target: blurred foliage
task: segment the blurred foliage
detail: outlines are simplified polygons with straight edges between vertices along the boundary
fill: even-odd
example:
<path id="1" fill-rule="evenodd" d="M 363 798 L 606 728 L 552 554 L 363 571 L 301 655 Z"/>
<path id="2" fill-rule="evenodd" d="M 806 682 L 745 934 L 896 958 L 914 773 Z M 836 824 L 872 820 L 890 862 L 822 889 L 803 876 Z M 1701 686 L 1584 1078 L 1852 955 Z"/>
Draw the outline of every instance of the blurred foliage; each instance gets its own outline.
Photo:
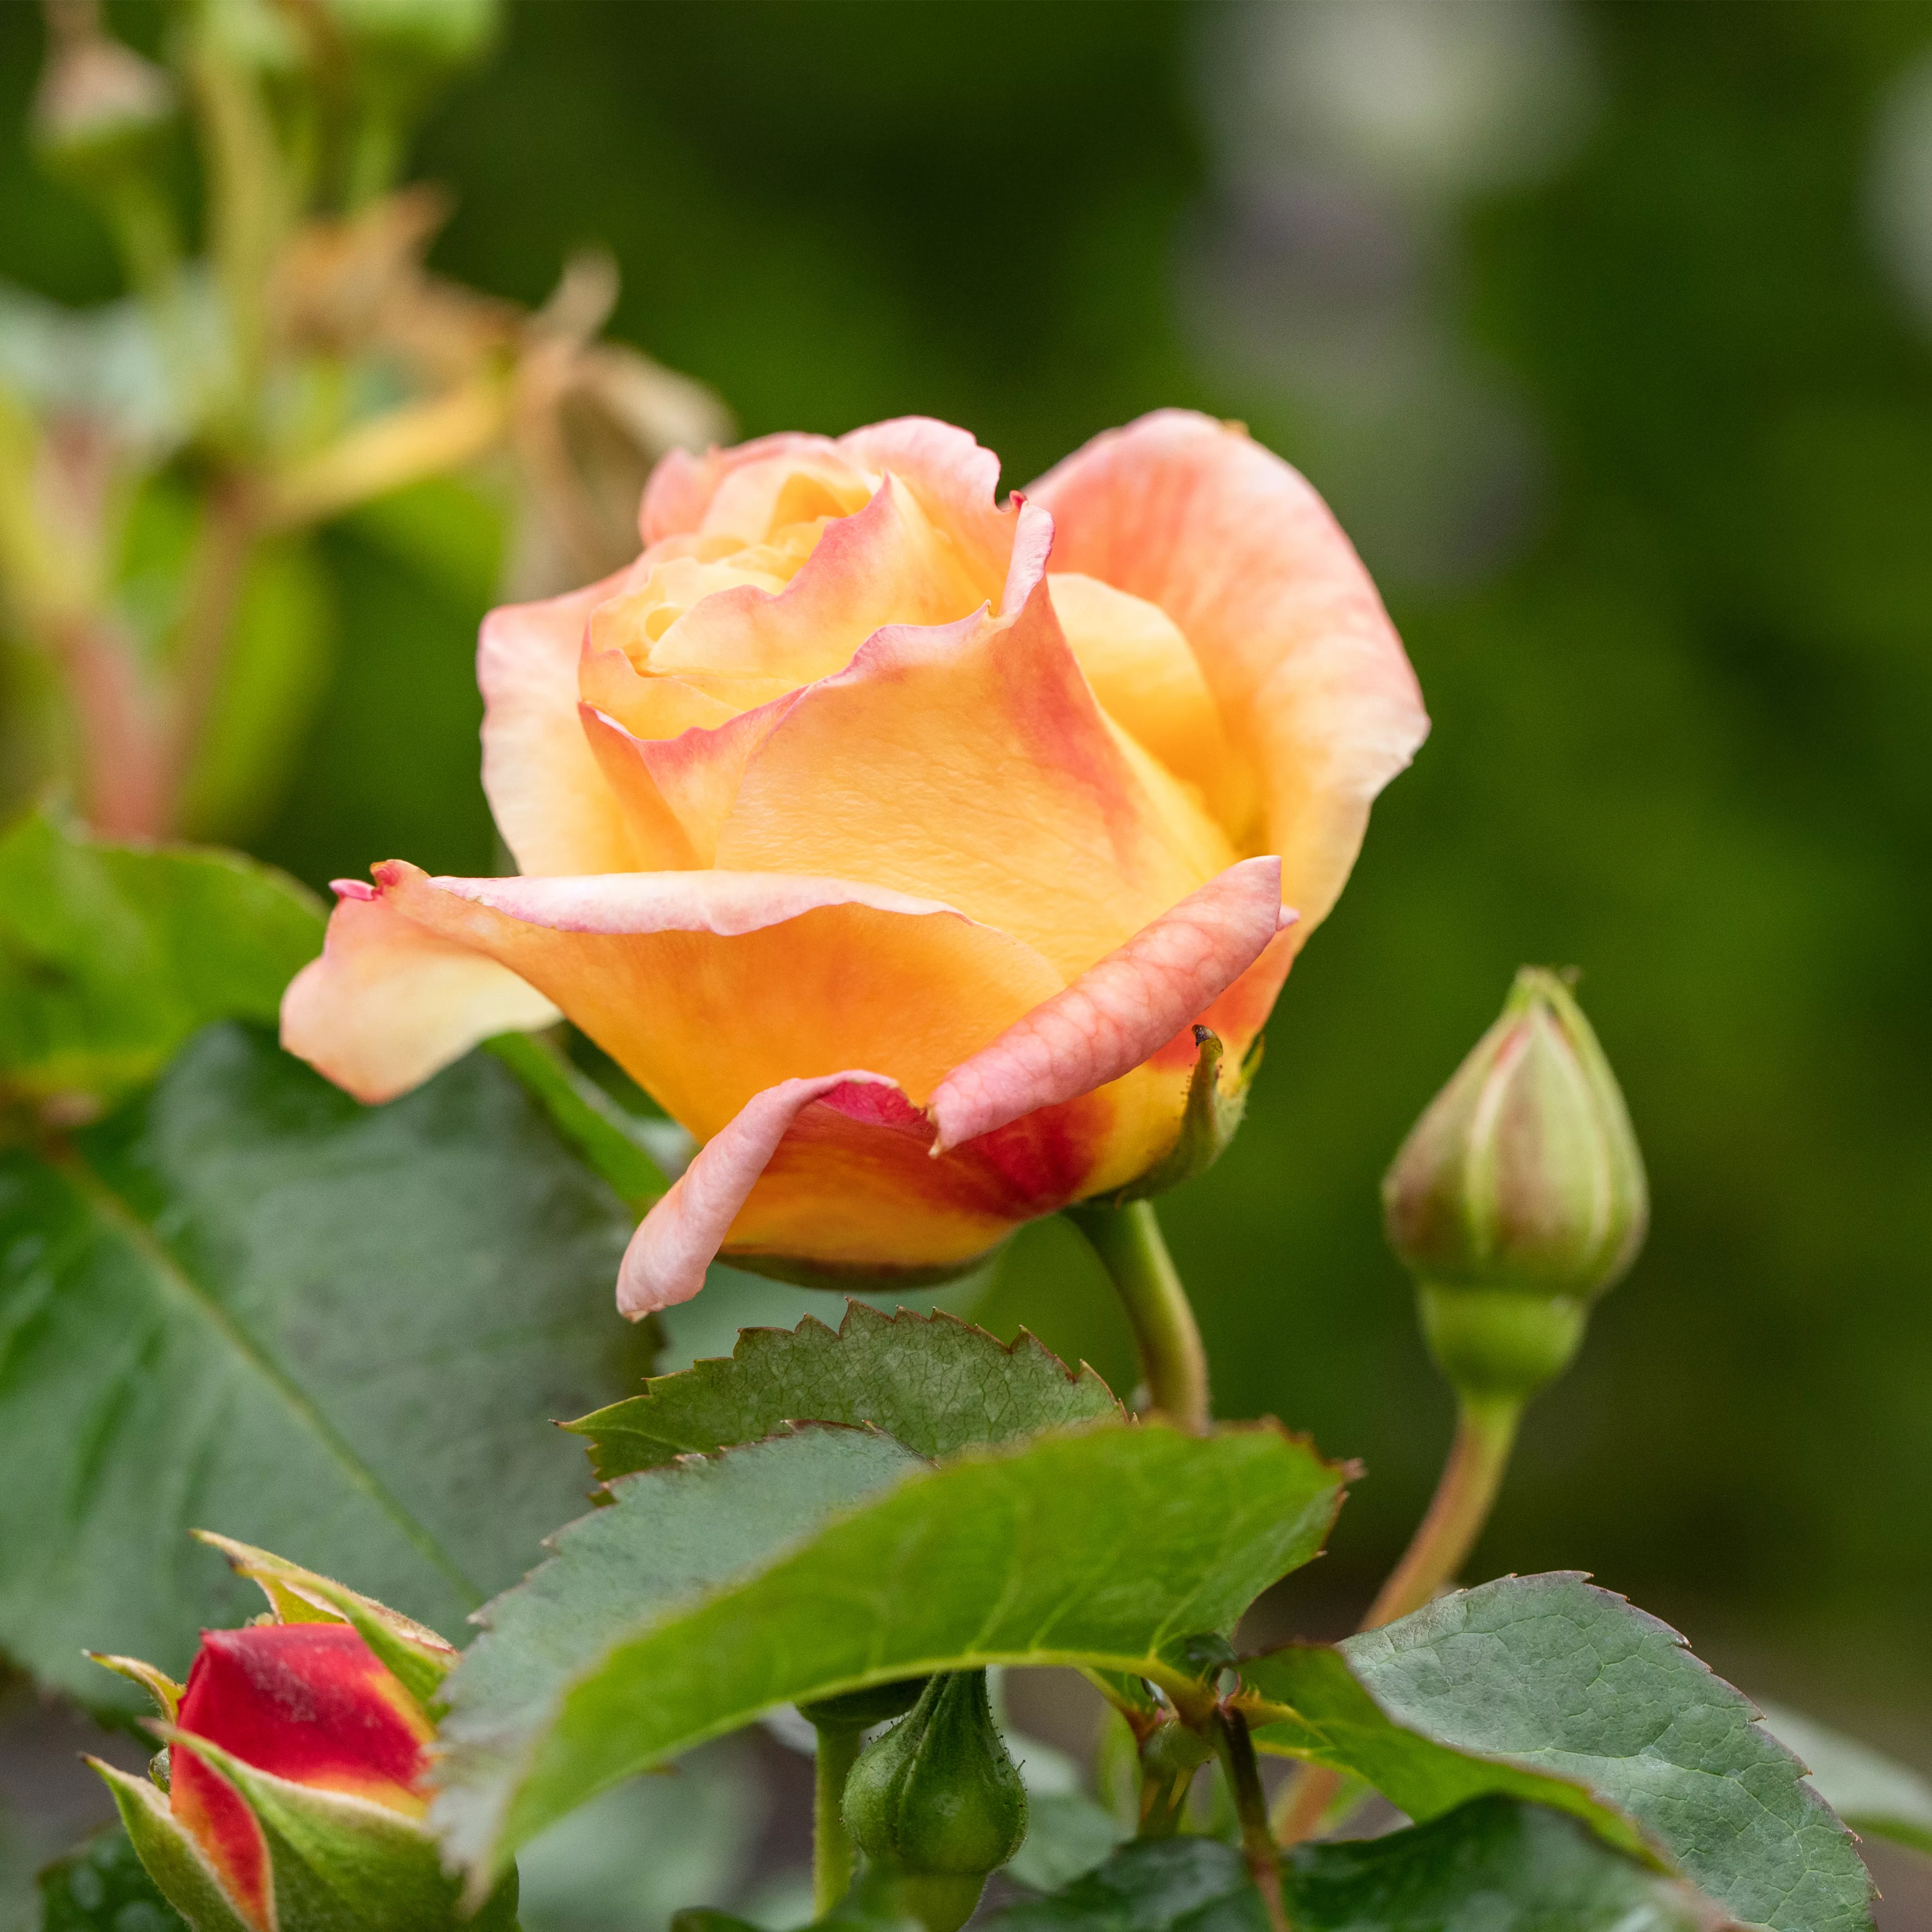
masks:
<path id="1" fill-rule="evenodd" d="M 1802 1654 L 1828 1626 L 1842 1636 L 1834 1689 L 1904 1706 L 1906 1686 L 1858 1664 L 1922 1630 L 1932 1507 L 1932 902 L 1924 887 L 1932 791 L 1932 354 L 1867 219 L 1874 147 L 1899 77 L 1932 43 L 1932 7 L 1821 0 L 1578 9 L 1562 16 L 1588 69 L 1572 140 L 1514 177 L 1474 170 L 1404 220 L 1424 278 L 1406 295 L 1470 394 L 1497 397 L 1510 464 L 1477 475 L 1475 432 L 1442 431 L 1442 490 L 1502 505 L 1443 560 L 1390 512 L 1424 410 L 1356 431 L 1334 384 L 1280 380 L 1199 320 L 1220 308 L 1239 157 L 1210 40 L 1247 9 L 1162 3 L 607 4 L 525 0 L 496 62 L 454 88 L 429 123 L 418 160 L 459 197 L 434 265 L 493 292 L 538 301 L 569 245 L 607 244 L 624 271 L 614 328 L 719 389 L 751 434 L 927 410 L 969 424 L 1022 483 L 1094 431 L 1168 402 L 1240 416 L 1330 490 L 1387 585 L 1437 720 L 1435 739 L 1380 806 L 1357 880 L 1290 982 L 1244 1131 L 1226 1160 L 1162 1210 L 1207 1328 L 1224 1413 L 1274 1411 L 1368 1464 L 1321 1584 L 1364 1598 L 1426 1492 L 1450 1418 L 1415 1334 L 1410 1290 L 1380 1241 L 1375 1181 L 1412 1119 L 1482 1028 L 1519 962 L 1574 963 L 1643 1139 L 1655 1187 L 1655 1233 L 1635 1274 L 1601 1308 L 1582 1365 L 1538 1407 L 1480 1568 L 1582 1566 L 1698 1631 L 1707 1651 Z M 394 852 L 439 869 L 486 868 L 492 837 L 475 782 L 471 638 L 494 580 L 488 522 L 449 496 L 372 510 L 321 536 L 339 656 L 286 806 L 255 848 L 314 882 Z M 17 136 L 40 28 L 16 6 L 0 8 L 0 274 L 70 302 L 115 293 L 111 250 L 80 202 L 30 170 Z M 1076 1241 L 1057 1226 L 1029 1234 L 993 1291 L 997 1311 L 1120 1377 L 1124 1339 Z M 1286 358 L 1299 342 L 1295 249 L 1240 286 L 1251 336 Z M 151 8 L 113 8 L 130 40 L 153 44 Z M 1294 1310 L 1294 1342 L 1270 1340 L 1274 1310 Z"/>

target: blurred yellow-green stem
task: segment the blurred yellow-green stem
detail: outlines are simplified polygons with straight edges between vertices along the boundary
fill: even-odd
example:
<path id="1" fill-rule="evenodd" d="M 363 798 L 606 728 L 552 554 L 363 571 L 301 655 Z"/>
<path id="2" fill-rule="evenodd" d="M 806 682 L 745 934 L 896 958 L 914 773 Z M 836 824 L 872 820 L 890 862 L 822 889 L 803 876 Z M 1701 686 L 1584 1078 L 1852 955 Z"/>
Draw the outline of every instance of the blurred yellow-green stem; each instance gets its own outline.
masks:
<path id="1" fill-rule="evenodd" d="M 1194 1314 L 1160 1231 L 1153 1204 L 1143 1199 L 1118 1208 L 1089 1202 L 1066 1210 L 1104 1265 L 1120 1297 L 1136 1344 L 1151 1410 L 1185 1429 L 1204 1432 L 1211 1420 L 1206 1355 Z"/>
<path id="2" fill-rule="evenodd" d="M 1518 1397 L 1476 1397 L 1465 1393 L 1459 1400 L 1459 1419 L 1453 1445 L 1428 1510 L 1362 1622 L 1362 1630 L 1376 1629 L 1420 1608 L 1460 1570 L 1489 1517 L 1509 1462 L 1525 1404 Z M 1292 1844 L 1313 1834 L 1341 1787 L 1339 1773 L 1311 1766 L 1304 1768 L 1284 1790 L 1275 1814 L 1274 1835 L 1282 1844 Z"/>

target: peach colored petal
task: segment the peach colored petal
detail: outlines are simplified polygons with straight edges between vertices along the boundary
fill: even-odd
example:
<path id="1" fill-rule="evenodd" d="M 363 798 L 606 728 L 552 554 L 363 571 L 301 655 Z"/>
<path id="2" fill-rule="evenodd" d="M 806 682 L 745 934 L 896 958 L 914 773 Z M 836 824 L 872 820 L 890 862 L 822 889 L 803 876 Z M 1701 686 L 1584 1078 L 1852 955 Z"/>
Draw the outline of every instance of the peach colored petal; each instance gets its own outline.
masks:
<path id="1" fill-rule="evenodd" d="M 1057 571 L 1048 578 L 1055 612 L 1070 646 L 1103 710 L 1168 771 L 1192 788 L 1238 848 L 1253 829 L 1261 800 L 1253 767 L 1231 741 L 1198 660 L 1174 621 L 1155 604 L 1090 577 Z"/>
<path id="2" fill-rule="evenodd" d="M 602 778 L 578 717 L 579 662 L 590 615 L 622 582 L 620 573 L 604 582 L 548 602 L 500 608 L 485 617 L 480 635 L 477 672 L 486 707 L 483 728 L 483 782 L 498 829 L 522 872 L 561 874 L 622 870 L 637 863 L 621 810 Z"/>
<path id="3" fill-rule="evenodd" d="M 1372 797 L 1411 758 L 1428 728 L 1414 677 L 1368 575 L 1318 496 L 1295 471 L 1234 429 L 1189 412 L 1166 410 L 1097 438 L 1043 478 L 1030 494 L 1055 517 L 1055 569 L 1082 573 L 1157 604 L 1180 628 L 1199 660 L 1229 734 L 1254 760 L 1262 776 L 1268 846 L 1283 859 L 1282 890 L 1310 930 L 1333 906 L 1358 850 Z"/>
<path id="4" fill-rule="evenodd" d="M 938 625 L 962 619 L 999 595 L 1006 572 L 1004 550 L 996 569 L 972 571 L 950 529 L 935 524 L 914 492 L 889 474 L 859 512 L 831 523 L 789 584 L 776 596 L 751 585 L 718 590 L 686 610 L 650 648 L 650 670 L 665 675 L 782 676 L 797 686 L 844 669 L 866 638 L 885 625 Z"/>
<path id="5" fill-rule="evenodd" d="M 670 536 L 700 531 L 722 484 L 736 470 L 784 458 L 793 470 L 807 474 L 838 464 L 843 470 L 837 446 L 830 438 L 788 431 L 722 449 L 714 448 L 700 455 L 674 448 L 660 460 L 649 479 L 640 507 L 640 534 L 646 550 Z"/>
<path id="6" fill-rule="evenodd" d="M 1048 963 L 1013 938 L 974 922 L 940 902 L 844 880 L 697 871 L 574 878 L 435 879 L 394 861 L 375 869 L 386 903 L 440 938 L 488 953 L 551 998 L 700 1140 L 716 1133 L 753 1095 L 782 1078 L 818 1076 L 868 1060 L 922 1102 L 949 1068 L 988 1042 L 1061 984 Z"/>
<path id="7" fill-rule="evenodd" d="M 934 1153 L 975 1138 L 1041 1108 L 1062 1102 L 1122 1077 L 1152 1055 L 1230 988 L 1294 916 L 1280 907 L 1280 862 L 1271 856 L 1239 862 L 1190 895 L 942 1080 L 927 1108 L 938 1130 Z"/>
<path id="8" fill-rule="evenodd" d="M 578 692 L 580 700 L 611 718 L 634 736 L 644 739 L 670 739 L 692 728 L 714 728 L 740 713 L 788 694 L 794 687 L 789 678 L 721 676 L 664 676 L 640 675 L 622 652 L 586 650 L 579 668 Z"/>
<path id="9" fill-rule="evenodd" d="M 746 767 L 794 701 L 789 695 L 709 729 L 694 728 L 664 740 L 639 738 L 589 705 L 582 707 L 582 723 L 604 775 L 620 799 L 630 822 L 634 844 L 655 869 L 679 869 L 713 864 L 720 830 L 730 811 Z"/>
<path id="10" fill-rule="evenodd" d="M 892 472 L 908 484 L 931 514 L 962 546 L 974 576 L 998 582 L 1004 577 L 1014 544 L 1018 502 L 1002 508 L 996 502 L 1000 467 L 998 456 L 980 446 L 969 432 L 934 418 L 907 416 L 853 430 L 838 440 L 840 451 L 865 467 Z"/>
<path id="11" fill-rule="evenodd" d="M 632 1320 L 691 1299 L 704 1286 L 707 1269 L 756 1183 L 803 1108 L 843 1085 L 876 1085 L 897 1088 L 886 1077 L 862 1070 L 848 1070 L 812 1078 L 788 1079 L 758 1094 L 697 1156 L 668 1192 L 654 1204 L 634 1233 L 623 1258 L 616 1290 L 619 1311 Z"/>
<path id="12" fill-rule="evenodd" d="M 790 1081 L 760 1095 L 700 1154 L 685 1179 L 697 1178 L 688 1202 L 674 1192 L 655 1206 L 632 1242 L 620 1286 L 620 1306 L 634 1316 L 695 1294 L 714 1253 L 745 1262 L 802 1259 L 822 1281 L 852 1276 L 930 1280 L 970 1267 L 1019 1225 L 1090 1192 L 1114 1146 L 1120 1111 L 1111 1090 L 1042 1110 L 938 1159 L 931 1158 L 933 1126 L 898 1085 L 867 1072 L 848 1071 L 812 1081 Z M 1131 1156 L 1140 1172 L 1172 1143 L 1186 1076 L 1170 1082 L 1154 1151 Z"/>
<path id="13" fill-rule="evenodd" d="M 930 892 L 1038 950 L 1070 980 L 1233 860 L 1236 854 L 1202 813 L 1185 828 L 1151 799 L 1094 698 L 1060 633 L 1041 578 L 1016 616 L 922 630 L 889 626 L 868 639 L 848 670 L 802 691 L 750 763 L 716 847 L 719 866 L 746 871 L 808 870 L 908 892 Z"/>
<path id="14" fill-rule="evenodd" d="M 549 1000 L 506 968 L 461 943 L 436 936 L 412 922 L 359 880 L 337 882 L 340 898 L 328 925 L 323 953 L 298 973 L 284 994 L 280 1038 L 285 1048 L 364 1102 L 385 1101 L 412 1088 L 493 1034 L 544 1027 L 560 1016 Z"/>

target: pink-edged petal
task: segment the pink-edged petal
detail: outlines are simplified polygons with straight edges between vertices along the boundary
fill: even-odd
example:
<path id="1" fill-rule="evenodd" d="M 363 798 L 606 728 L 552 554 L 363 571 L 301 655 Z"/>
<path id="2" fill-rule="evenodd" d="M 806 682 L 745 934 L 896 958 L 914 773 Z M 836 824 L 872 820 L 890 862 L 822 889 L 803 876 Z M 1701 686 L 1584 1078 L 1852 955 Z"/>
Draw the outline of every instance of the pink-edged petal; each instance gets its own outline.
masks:
<path id="1" fill-rule="evenodd" d="M 785 1077 L 812 1077 L 865 1062 L 891 1076 L 922 1103 L 948 1070 L 993 1040 L 1064 983 L 1047 961 L 1009 935 L 975 922 L 941 902 L 846 880 L 695 871 L 577 878 L 436 879 L 396 861 L 375 868 L 385 902 L 429 932 L 491 956 L 551 999 L 700 1140 L 714 1136 L 758 1092 Z"/>
<path id="2" fill-rule="evenodd" d="M 709 1263 L 716 1257 L 755 1185 L 804 1108 L 844 1088 L 880 1088 L 898 1094 L 897 1084 L 880 1075 L 854 1069 L 810 1078 L 790 1078 L 759 1094 L 698 1154 L 685 1173 L 650 1210 L 632 1236 L 622 1261 L 617 1288 L 618 1310 L 632 1320 L 691 1299 L 703 1288 Z"/>
<path id="3" fill-rule="evenodd" d="M 647 483 L 639 509 L 640 534 L 646 548 L 670 536 L 694 533 L 706 528 L 720 492 L 739 472 L 760 468 L 780 474 L 826 475 L 842 478 L 850 469 L 832 438 L 786 431 L 725 448 L 713 448 L 700 454 L 674 448 L 659 460 Z M 762 536 L 763 530 L 740 534 Z"/>
<path id="4" fill-rule="evenodd" d="M 794 868 L 913 892 L 929 892 L 1037 950 L 1069 981 L 1226 866 L 1237 854 L 1200 808 L 1156 793 L 1099 707 L 1059 628 L 1044 578 L 1037 578 L 1017 616 L 930 628 L 886 627 L 867 640 L 848 670 L 802 690 L 749 764 L 716 848 L 719 866 L 757 872 Z"/>
<path id="5" fill-rule="evenodd" d="M 620 806 L 603 778 L 578 716 L 579 663 L 590 616 L 624 581 L 622 572 L 599 584 L 545 602 L 502 607 L 485 617 L 479 639 L 477 673 L 486 708 L 482 730 L 484 786 L 500 831 L 522 871 L 537 874 L 594 873 L 625 869 L 638 863 Z"/>
<path id="6" fill-rule="evenodd" d="M 850 431 L 838 440 L 840 451 L 865 467 L 896 474 L 910 485 L 937 521 L 941 523 L 969 554 L 976 575 L 998 581 L 1004 575 L 1016 540 L 1018 502 L 1003 506 L 996 501 L 1000 464 L 996 454 L 980 446 L 969 432 L 932 418 L 907 416 Z"/>
<path id="7" fill-rule="evenodd" d="M 1284 893 L 1303 914 L 1302 935 L 1324 916 L 1339 894 L 1361 842 L 1372 799 L 1412 755 L 1428 728 L 1414 677 L 1368 574 L 1317 494 L 1294 470 L 1236 429 L 1186 411 L 1164 410 L 1096 439 L 1042 478 L 1029 494 L 1055 518 L 1054 569 L 1087 574 L 1154 603 L 1176 622 L 1199 659 L 1228 731 L 1254 760 L 1263 782 L 1268 846 L 1282 857 Z"/>
<path id="8" fill-rule="evenodd" d="M 493 1034 L 539 1028 L 556 1021 L 558 1011 L 542 994 L 488 956 L 424 929 L 360 881 L 341 881 L 322 955 L 298 973 L 284 994 L 280 1013 L 283 1046 L 364 1102 L 385 1101 L 410 1089 Z"/>
<path id="9" fill-rule="evenodd" d="M 413 917 L 452 931 L 465 916 L 442 902 L 458 902 L 551 931 L 611 936 L 688 932 L 738 937 L 834 905 L 855 904 L 904 916 L 965 916 L 945 903 L 847 880 L 800 875 L 701 871 L 566 878 L 473 878 L 429 875 L 405 861 L 387 861 L 372 869 L 385 898 L 391 896 Z"/>
<path id="10" fill-rule="evenodd" d="M 789 695 L 710 728 L 694 728 L 664 740 L 637 737 L 609 716 L 587 705 L 580 707 L 580 722 L 600 766 L 626 814 L 634 844 L 656 870 L 678 870 L 712 865 L 720 830 L 730 810 L 747 765 L 790 706 Z"/>
<path id="11" fill-rule="evenodd" d="M 998 598 L 1008 573 L 1004 549 L 994 567 L 974 567 L 974 556 L 898 478 L 888 473 L 862 508 L 827 525 L 821 538 L 786 588 L 777 595 L 750 584 L 723 589 L 705 597 L 674 622 L 650 648 L 650 668 L 658 674 L 779 675 L 798 686 L 842 670 L 868 635 L 886 625 L 932 626 L 957 621 Z"/>
<path id="12" fill-rule="evenodd" d="M 1198 889 L 948 1075 L 934 1092 L 927 1109 L 938 1130 L 934 1152 L 957 1146 L 1040 1109 L 1070 1100 L 1123 1076 L 1153 1055 L 1236 982 L 1294 916 L 1280 907 L 1280 862 L 1270 855 L 1238 862 Z"/>

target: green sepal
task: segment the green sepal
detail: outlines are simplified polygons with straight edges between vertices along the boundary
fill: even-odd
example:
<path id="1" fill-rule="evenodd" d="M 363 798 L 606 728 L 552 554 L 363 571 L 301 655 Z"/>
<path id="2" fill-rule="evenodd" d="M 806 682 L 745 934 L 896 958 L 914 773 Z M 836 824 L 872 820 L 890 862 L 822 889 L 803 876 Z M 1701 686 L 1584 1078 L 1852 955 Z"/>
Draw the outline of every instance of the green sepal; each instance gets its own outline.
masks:
<path id="1" fill-rule="evenodd" d="M 84 1653 L 92 1661 L 146 1690 L 162 1719 L 171 1722 L 176 1718 L 185 1688 L 144 1660 L 124 1656 L 89 1651 Z"/>
<path id="2" fill-rule="evenodd" d="M 265 1550 L 213 1532 L 196 1529 L 190 1534 L 224 1555 L 237 1574 L 256 1582 L 268 1597 L 278 1622 L 347 1622 L 426 1713 L 436 1714 L 440 1688 L 460 1653 L 436 1633 L 375 1600 Z"/>
<path id="3" fill-rule="evenodd" d="M 1210 1028 L 1197 1024 L 1193 1030 L 1198 1051 L 1190 1084 L 1179 1132 L 1173 1147 L 1160 1162 L 1108 1199 L 1118 1204 L 1159 1196 L 1208 1171 L 1221 1156 L 1242 1122 L 1252 1080 L 1261 1064 L 1265 1042 L 1258 1036 L 1243 1061 L 1223 1078 L 1224 1044 Z"/>
<path id="4" fill-rule="evenodd" d="M 238 1790 L 262 1831 L 269 1851 L 277 1932 L 334 1932 L 351 1925 L 361 1932 L 508 1932 L 515 1923 L 517 1876 L 513 1867 L 472 1918 L 460 1912 L 460 1882 L 444 1874 L 438 1841 L 424 1825 L 369 1801 L 292 1782 L 250 1766 L 207 1739 L 172 1726 L 153 1726 L 172 1746 L 186 1747 Z"/>
<path id="5" fill-rule="evenodd" d="M 85 1760 L 107 1784 L 128 1836 L 143 1865 L 167 1900 L 196 1932 L 262 1932 L 244 1918 L 194 1842 L 174 1819 L 166 1797 L 152 1784 L 90 1756 Z"/>

